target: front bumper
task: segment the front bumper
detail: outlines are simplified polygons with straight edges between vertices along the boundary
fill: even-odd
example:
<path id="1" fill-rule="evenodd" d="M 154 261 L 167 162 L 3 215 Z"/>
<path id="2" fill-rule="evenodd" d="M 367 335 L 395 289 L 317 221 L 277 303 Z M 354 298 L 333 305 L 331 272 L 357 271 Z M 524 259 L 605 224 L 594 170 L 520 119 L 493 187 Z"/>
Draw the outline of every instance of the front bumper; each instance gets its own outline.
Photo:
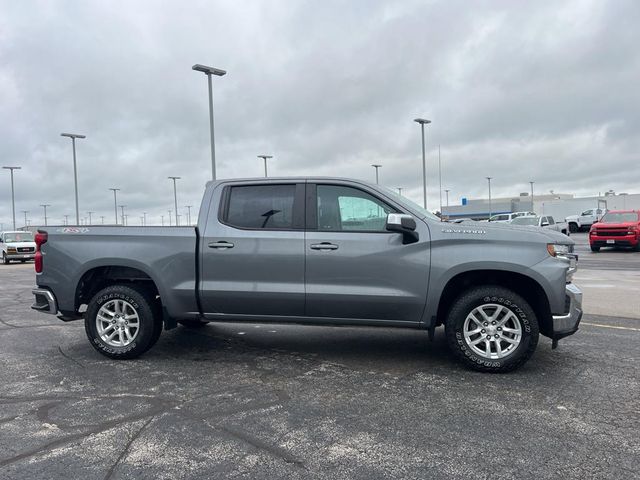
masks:
<path id="1" fill-rule="evenodd" d="M 590 245 L 599 247 L 614 246 L 628 246 L 633 247 L 637 245 L 639 241 L 639 237 L 634 234 L 628 235 L 624 235 L 610 236 L 605 234 L 603 235 L 590 235 L 589 237 Z"/>
<path id="2" fill-rule="evenodd" d="M 573 284 L 567 284 L 565 292 L 569 306 L 567 311 L 561 315 L 552 315 L 553 329 L 553 335 L 554 348 L 558 340 L 567 336 L 574 334 L 578 329 L 579 323 L 583 315 L 582 302 L 582 293 L 580 289 Z"/>
<path id="3" fill-rule="evenodd" d="M 38 288 L 32 289 L 32 292 L 35 297 L 35 301 L 31 308 L 38 311 L 54 315 L 58 313 L 58 307 L 56 299 L 52 292 L 50 290 Z"/>
<path id="4" fill-rule="evenodd" d="M 10 260 L 33 260 L 35 257 L 35 252 L 19 253 L 15 253 L 11 252 L 13 253 L 5 253 L 6 258 Z"/>

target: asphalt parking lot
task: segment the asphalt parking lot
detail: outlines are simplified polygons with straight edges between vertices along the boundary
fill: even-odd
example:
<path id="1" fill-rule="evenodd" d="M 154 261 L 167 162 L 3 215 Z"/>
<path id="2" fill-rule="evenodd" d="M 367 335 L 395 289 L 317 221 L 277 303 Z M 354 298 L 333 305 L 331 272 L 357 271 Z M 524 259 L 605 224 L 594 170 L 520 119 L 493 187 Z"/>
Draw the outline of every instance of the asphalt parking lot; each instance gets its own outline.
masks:
<path id="1" fill-rule="evenodd" d="M 447 351 L 442 331 L 430 344 L 425 333 L 407 330 L 216 324 L 196 331 L 181 327 L 164 333 L 156 346 L 139 360 L 116 362 L 98 355 L 87 342 L 82 322 L 65 323 L 29 309 L 34 278 L 33 265 L 0 266 L 0 478 L 22 479 L 209 478 L 394 478 L 639 478 L 640 454 L 640 347 L 640 253 L 617 251 L 589 252 L 585 234 L 576 234 L 580 269 L 574 282 L 585 289 L 585 315 L 580 331 L 552 351 L 550 341 L 542 337 L 536 354 L 520 371 L 503 375 L 474 374 L 455 363 Z"/>

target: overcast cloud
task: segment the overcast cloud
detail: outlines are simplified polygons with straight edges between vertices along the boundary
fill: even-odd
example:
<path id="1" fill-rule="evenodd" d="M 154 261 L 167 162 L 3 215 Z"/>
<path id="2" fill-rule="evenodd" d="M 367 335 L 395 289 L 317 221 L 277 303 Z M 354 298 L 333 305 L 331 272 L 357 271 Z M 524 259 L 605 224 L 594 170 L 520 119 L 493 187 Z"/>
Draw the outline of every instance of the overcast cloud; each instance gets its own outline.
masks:
<path id="1" fill-rule="evenodd" d="M 216 146 L 219 178 L 263 175 L 260 153 L 275 155 L 269 166 L 271 175 L 335 175 L 374 180 L 373 163 L 381 163 L 380 182 L 391 187 L 404 187 L 404 194 L 421 201 L 421 158 L 419 126 L 411 120 L 419 116 L 431 119 L 427 134 L 430 209 L 438 208 L 437 147 L 441 144 L 444 188 L 451 189 L 450 202 L 486 195 L 486 176 L 493 176 L 492 191 L 496 197 L 529 190 L 529 180 L 536 180 L 536 190 L 592 195 L 608 189 L 639 193 L 640 111 L 640 2 L 634 1 L 442 1 L 208 1 L 142 2 L 1 1 L 0 6 L 0 165 L 21 165 L 15 177 L 18 225 L 26 209 L 34 225 L 43 222 L 41 203 L 48 203 L 50 220 L 61 224 L 64 214 L 74 215 L 71 140 L 59 136 L 65 130 L 88 135 L 77 143 L 81 217 L 94 210 L 94 221 L 113 221 L 113 197 L 108 187 L 121 188 L 119 203 L 125 203 L 133 226 L 145 210 L 152 224 L 173 207 L 172 186 L 167 175 L 178 175 L 179 206 L 194 205 L 196 212 L 210 169 L 206 76 L 190 69 L 197 62 L 229 70 L 226 77 L 215 78 Z M 11 220 L 9 171 L 0 170 L 0 221 L 7 227 Z"/>

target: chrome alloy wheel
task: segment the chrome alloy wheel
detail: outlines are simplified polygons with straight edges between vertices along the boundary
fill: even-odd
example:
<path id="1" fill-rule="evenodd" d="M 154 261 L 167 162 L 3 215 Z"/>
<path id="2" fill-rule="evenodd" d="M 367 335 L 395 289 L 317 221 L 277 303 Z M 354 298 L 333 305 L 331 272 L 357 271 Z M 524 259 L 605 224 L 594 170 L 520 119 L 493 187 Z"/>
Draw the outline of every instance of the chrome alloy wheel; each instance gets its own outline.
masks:
<path id="1" fill-rule="evenodd" d="M 473 352 L 487 359 L 502 359 L 513 353 L 520 343 L 522 338 L 522 326 L 520 320 L 515 313 L 505 306 L 497 304 L 483 304 L 473 309 L 466 318 L 463 327 L 463 333 L 466 342 Z"/>
<path id="2" fill-rule="evenodd" d="M 96 316 L 96 327 L 98 334 L 102 340 L 107 344 L 114 347 L 123 347 L 132 343 L 135 339 L 139 331 L 140 326 L 138 313 L 134 307 L 127 301 L 120 299 L 115 299 L 109 301 L 102 305 Z"/>

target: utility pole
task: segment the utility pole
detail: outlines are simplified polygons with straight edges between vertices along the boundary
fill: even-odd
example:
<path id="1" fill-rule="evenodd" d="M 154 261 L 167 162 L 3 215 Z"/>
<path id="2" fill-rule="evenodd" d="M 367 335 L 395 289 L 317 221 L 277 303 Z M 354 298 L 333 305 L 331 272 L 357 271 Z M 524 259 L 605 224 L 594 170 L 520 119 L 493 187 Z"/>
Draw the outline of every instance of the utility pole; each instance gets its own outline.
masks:
<path id="1" fill-rule="evenodd" d="M 182 178 L 180 177 L 174 176 L 170 176 L 167 178 L 173 180 L 174 194 L 174 202 L 175 212 L 176 222 L 176 226 L 179 226 L 179 216 L 177 202 L 177 197 L 176 180 Z"/>
<path id="2" fill-rule="evenodd" d="M 193 70 L 202 72 L 207 75 L 208 81 L 209 105 L 210 127 L 211 156 L 212 166 L 212 180 L 216 181 L 216 169 L 215 152 L 214 129 L 213 95 L 212 80 L 212 75 L 220 76 L 224 76 L 227 72 L 223 70 L 199 64 L 191 66 Z"/>
<path id="3" fill-rule="evenodd" d="M 13 229 L 14 230 L 16 229 L 15 210 L 15 203 L 14 180 L 14 170 L 17 170 L 22 168 L 18 166 L 4 166 L 1 168 L 5 169 L 10 170 L 11 184 L 12 211 Z"/>
<path id="4" fill-rule="evenodd" d="M 71 138 L 72 142 L 73 154 L 74 178 L 75 194 L 76 218 L 76 223 L 80 223 L 79 211 L 78 194 L 77 170 L 76 153 L 76 139 L 83 139 L 87 137 L 84 135 L 69 133 L 61 133 L 61 136 Z"/>
<path id="5" fill-rule="evenodd" d="M 117 191 L 121 190 L 118 188 L 109 188 L 109 190 L 113 191 L 114 197 L 114 202 L 115 220 L 115 224 L 118 225 L 118 221 L 117 202 Z"/>
<path id="6" fill-rule="evenodd" d="M 379 184 L 379 176 L 378 171 L 381 166 L 382 168 L 382 165 L 378 164 L 372 164 L 371 166 L 375 168 L 376 182 L 376 184 Z"/>
<path id="7" fill-rule="evenodd" d="M 425 141 L 425 125 L 430 124 L 432 121 L 425 119 L 421 118 L 417 118 L 413 120 L 418 123 L 421 127 L 422 141 L 422 155 L 423 177 L 423 199 L 425 211 L 427 208 L 427 183 L 426 164 Z"/>
<path id="8" fill-rule="evenodd" d="M 49 204 L 40 204 L 40 206 L 42 206 L 44 210 L 44 225 L 46 226 L 48 225 L 47 218 L 47 207 L 52 206 Z"/>
<path id="9" fill-rule="evenodd" d="M 264 160 L 264 174 L 265 178 L 268 177 L 267 168 L 267 160 L 273 158 L 273 156 L 269 155 L 259 155 L 256 157 L 261 158 Z"/>

